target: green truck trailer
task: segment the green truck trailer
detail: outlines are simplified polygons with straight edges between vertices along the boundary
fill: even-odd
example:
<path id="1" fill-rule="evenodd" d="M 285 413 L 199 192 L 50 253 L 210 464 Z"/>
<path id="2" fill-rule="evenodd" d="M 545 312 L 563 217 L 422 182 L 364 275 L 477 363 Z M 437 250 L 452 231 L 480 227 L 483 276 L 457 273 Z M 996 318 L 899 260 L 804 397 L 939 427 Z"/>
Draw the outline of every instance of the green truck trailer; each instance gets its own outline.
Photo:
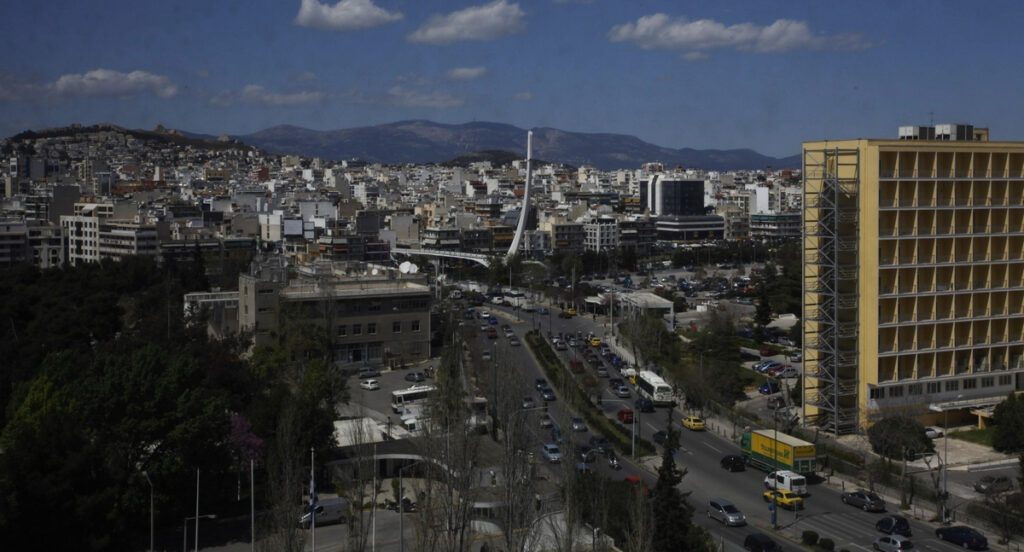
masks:
<path id="1" fill-rule="evenodd" d="M 741 441 L 741 452 L 747 464 L 769 472 L 778 469 L 791 471 L 805 475 L 810 475 L 814 473 L 816 466 L 816 450 L 815 445 L 792 436 L 772 430 L 754 430 L 743 433 Z"/>

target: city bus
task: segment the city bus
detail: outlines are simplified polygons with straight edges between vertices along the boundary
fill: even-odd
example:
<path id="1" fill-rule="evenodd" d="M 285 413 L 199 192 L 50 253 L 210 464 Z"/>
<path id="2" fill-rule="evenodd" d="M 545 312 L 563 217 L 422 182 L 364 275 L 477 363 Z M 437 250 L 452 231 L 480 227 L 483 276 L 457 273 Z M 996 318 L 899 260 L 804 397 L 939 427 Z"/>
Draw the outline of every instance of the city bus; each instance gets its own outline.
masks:
<path id="1" fill-rule="evenodd" d="M 396 413 L 402 413 L 408 408 L 415 405 L 423 405 L 433 396 L 436 391 L 435 387 L 431 385 L 414 385 L 408 388 L 393 391 L 391 395 L 392 410 Z"/>
<path id="2" fill-rule="evenodd" d="M 651 371 L 639 371 L 635 377 L 634 380 L 638 394 L 650 400 L 656 405 L 663 406 L 672 404 L 674 399 L 672 387 L 659 376 Z"/>

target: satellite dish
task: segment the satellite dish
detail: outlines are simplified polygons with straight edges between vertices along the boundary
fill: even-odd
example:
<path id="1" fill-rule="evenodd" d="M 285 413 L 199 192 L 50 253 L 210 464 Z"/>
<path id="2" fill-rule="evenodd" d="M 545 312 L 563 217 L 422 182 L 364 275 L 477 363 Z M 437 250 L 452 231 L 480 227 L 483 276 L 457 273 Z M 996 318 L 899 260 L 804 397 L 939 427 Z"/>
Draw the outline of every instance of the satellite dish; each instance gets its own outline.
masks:
<path id="1" fill-rule="evenodd" d="M 377 268 L 373 268 L 375 269 L 372 269 L 371 274 L 375 276 L 379 274 L 379 270 Z"/>
<path id="2" fill-rule="evenodd" d="M 410 270 L 412 266 L 413 266 L 411 262 L 407 261 L 403 262 L 399 265 L 399 270 L 402 274 L 406 274 L 410 273 Z"/>
<path id="3" fill-rule="evenodd" d="M 413 274 L 417 273 L 419 269 L 417 265 L 415 264 L 410 263 L 409 269 L 408 273 Z"/>

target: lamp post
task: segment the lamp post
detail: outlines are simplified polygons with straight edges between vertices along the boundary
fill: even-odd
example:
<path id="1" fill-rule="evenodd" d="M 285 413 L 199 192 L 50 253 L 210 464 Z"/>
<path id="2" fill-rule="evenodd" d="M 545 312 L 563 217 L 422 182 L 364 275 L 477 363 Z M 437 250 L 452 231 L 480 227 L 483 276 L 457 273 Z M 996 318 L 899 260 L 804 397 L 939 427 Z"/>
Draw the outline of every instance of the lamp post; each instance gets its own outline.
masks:
<path id="1" fill-rule="evenodd" d="M 398 468 L 399 476 L 399 493 L 400 495 L 396 500 L 400 517 L 400 552 L 404 552 L 404 483 L 403 474 L 404 470 L 414 466 L 419 462 L 417 461 L 402 467 Z"/>
<path id="2" fill-rule="evenodd" d="M 206 515 L 192 516 L 184 518 L 183 525 L 183 552 L 187 552 L 187 529 L 189 521 L 195 520 L 197 530 L 198 528 L 198 519 L 203 518 L 212 519 L 216 519 L 217 515 L 215 514 L 204 514 Z M 198 552 L 198 534 L 197 532 L 196 541 L 196 551 Z"/>
<path id="3" fill-rule="evenodd" d="M 142 471 L 150 487 L 150 542 L 149 551 L 154 552 L 154 487 L 150 477 L 147 471 Z"/>

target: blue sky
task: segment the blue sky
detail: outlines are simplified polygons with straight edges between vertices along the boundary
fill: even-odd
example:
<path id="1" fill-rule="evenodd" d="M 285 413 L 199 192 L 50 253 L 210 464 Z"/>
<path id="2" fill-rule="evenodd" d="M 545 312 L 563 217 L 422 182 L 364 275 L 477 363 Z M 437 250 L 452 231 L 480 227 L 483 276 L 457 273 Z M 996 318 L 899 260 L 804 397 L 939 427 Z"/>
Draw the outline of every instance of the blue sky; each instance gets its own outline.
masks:
<path id="1" fill-rule="evenodd" d="M 482 0 L 460 1 L 382 0 L 44 0 L 7 3 L 0 25 L 0 135 L 73 123 L 109 122 L 134 128 L 168 127 L 213 134 L 245 134 L 282 123 L 327 130 L 422 118 L 447 123 L 486 121 L 587 132 L 626 133 L 662 146 L 704 149 L 748 147 L 769 155 L 794 155 L 805 140 L 895 136 L 898 125 L 958 122 L 990 127 L 993 139 L 1024 140 L 1024 111 L 1021 107 L 1024 9 L 1012 2 L 867 1 L 857 2 L 784 1 L 700 2 L 640 0 Z"/>

